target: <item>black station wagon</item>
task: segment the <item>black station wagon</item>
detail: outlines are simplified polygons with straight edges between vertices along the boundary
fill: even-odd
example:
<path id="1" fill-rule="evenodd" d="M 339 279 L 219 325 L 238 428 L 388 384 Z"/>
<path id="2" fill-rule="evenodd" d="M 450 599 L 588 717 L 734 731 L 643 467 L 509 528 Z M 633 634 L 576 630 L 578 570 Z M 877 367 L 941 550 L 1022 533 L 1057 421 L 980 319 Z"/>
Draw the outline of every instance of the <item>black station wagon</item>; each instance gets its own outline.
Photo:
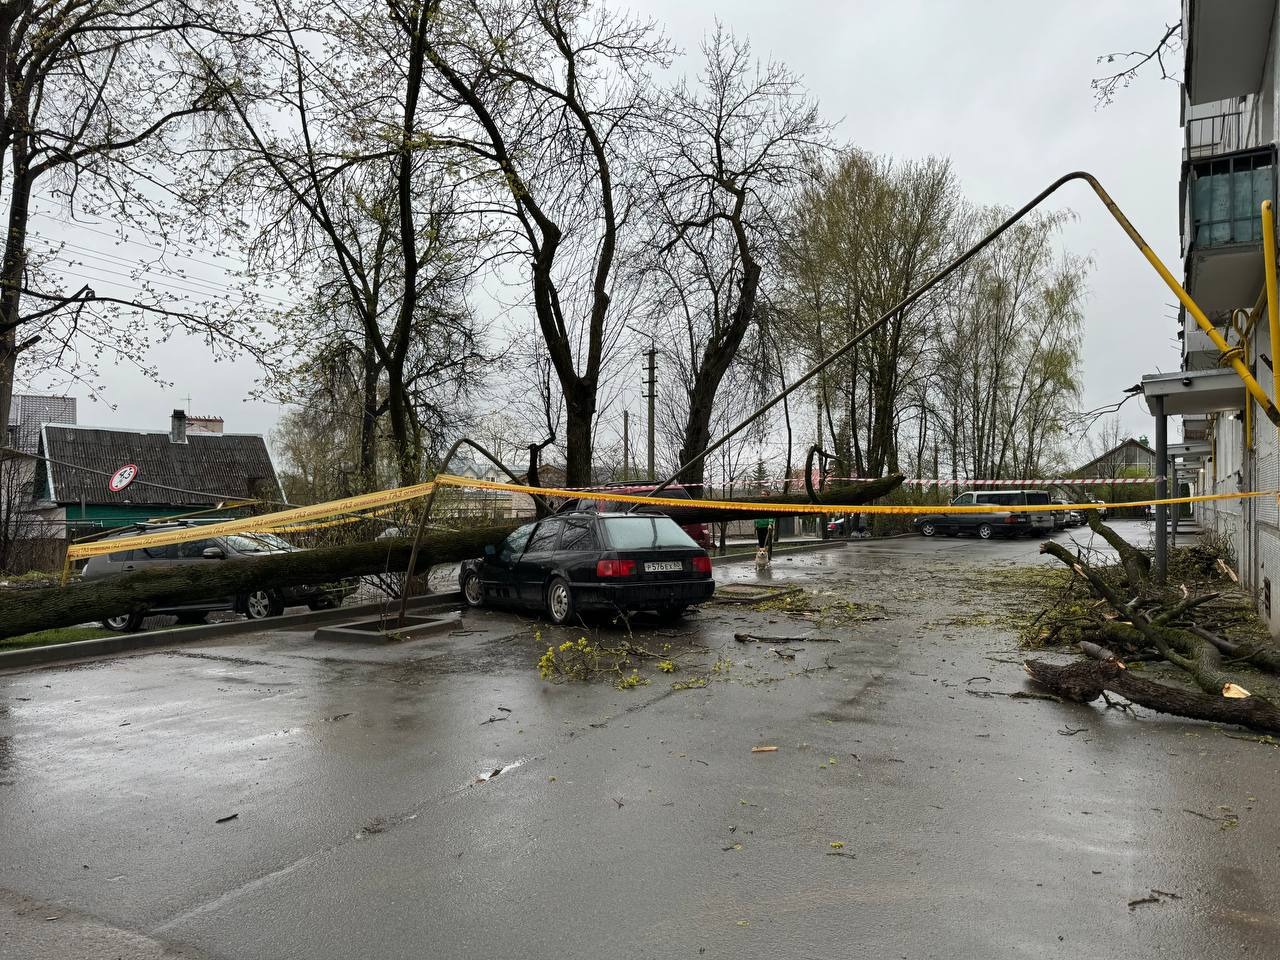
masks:
<path id="1" fill-rule="evenodd" d="M 643 513 L 584 513 L 560 514 L 517 528 L 499 546 L 486 548 L 485 557 L 463 562 L 458 578 L 465 602 L 473 608 L 488 603 L 543 610 L 553 623 L 564 624 L 581 612 L 654 611 L 668 618 L 678 618 L 688 606 L 709 599 L 715 591 L 710 557 L 671 518 Z"/>

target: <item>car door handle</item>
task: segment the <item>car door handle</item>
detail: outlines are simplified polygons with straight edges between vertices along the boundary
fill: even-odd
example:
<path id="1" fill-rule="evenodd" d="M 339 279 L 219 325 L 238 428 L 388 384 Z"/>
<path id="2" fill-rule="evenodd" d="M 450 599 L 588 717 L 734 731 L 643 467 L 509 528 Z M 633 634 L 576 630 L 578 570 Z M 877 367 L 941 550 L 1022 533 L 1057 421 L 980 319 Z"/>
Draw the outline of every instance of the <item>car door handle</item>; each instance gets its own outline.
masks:
<path id="1" fill-rule="evenodd" d="M 132 564 L 125 564 L 122 568 L 125 572 L 130 572 L 135 570 L 135 566 Z"/>

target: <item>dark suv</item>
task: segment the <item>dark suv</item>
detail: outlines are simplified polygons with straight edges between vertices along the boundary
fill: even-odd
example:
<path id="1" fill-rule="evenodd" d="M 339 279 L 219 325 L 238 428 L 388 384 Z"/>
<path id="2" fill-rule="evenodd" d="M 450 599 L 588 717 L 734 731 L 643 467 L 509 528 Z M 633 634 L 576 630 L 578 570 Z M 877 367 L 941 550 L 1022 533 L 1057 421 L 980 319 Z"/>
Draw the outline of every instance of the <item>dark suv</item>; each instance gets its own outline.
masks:
<path id="1" fill-rule="evenodd" d="M 132 548 L 90 558 L 81 574 L 83 580 L 92 581 L 130 573 L 194 564 L 202 564 L 294 552 L 299 549 L 271 533 L 226 535 L 150 548 Z M 279 615 L 286 606 L 305 605 L 314 610 L 340 605 L 356 588 L 356 581 L 350 580 L 339 583 L 260 588 L 230 597 L 193 601 L 124 614 L 101 621 L 108 630 L 137 631 L 146 617 L 154 615 L 176 615 L 181 624 L 203 623 L 211 611 L 233 611 L 242 613 L 252 620 Z M 123 529 L 107 537 L 106 541 L 149 533 L 161 533 L 183 528 L 197 528 L 199 523 L 181 522 L 140 525 Z"/>
<path id="2" fill-rule="evenodd" d="M 484 557 L 462 562 L 459 579 L 466 605 L 475 607 L 490 603 L 543 610 L 554 624 L 565 624 L 580 611 L 623 612 L 645 609 L 675 619 L 690 605 L 710 599 L 715 590 L 710 557 L 669 517 L 647 513 L 580 512 L 556 515 L 515 529 L 499 546 L 486 548 Z"/>

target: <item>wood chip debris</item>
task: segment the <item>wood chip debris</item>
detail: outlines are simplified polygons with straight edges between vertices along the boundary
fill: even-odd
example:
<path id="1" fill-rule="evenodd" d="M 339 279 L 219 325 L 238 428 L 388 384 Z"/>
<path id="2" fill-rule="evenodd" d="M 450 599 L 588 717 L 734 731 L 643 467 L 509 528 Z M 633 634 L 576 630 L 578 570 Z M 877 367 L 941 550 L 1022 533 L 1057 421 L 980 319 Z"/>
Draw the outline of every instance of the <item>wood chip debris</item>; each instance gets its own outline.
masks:
<path id="1" fill-rule="evenodd" d="M 778 751 L 778 747 L 773 745 L 760 745 L 752 747 L 751 752 L 754 753 L 770 753 Z"/>

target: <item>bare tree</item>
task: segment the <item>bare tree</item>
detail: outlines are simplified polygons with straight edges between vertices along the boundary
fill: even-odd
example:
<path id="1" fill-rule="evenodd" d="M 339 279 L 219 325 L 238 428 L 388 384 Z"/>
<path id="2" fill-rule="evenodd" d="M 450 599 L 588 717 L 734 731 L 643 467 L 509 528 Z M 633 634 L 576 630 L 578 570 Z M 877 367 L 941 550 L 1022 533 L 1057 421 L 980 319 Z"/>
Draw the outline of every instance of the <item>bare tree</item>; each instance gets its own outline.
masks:
<path id="1" fill-rule="evenodd" d="M 297 8 L 280 1 L 272 8 L 277 32 L 238 71 L 210 69 L 231 109 L 209 178 L 193 200 L 204 210 L 219 202 L 227 230 L 241 230 L 247 220 L 254 228 L 247 250 L 251 266 L 268 274 L 313 275 L 318 291 L 298 312 L 273 318 L 294 334 L 303 361 L 274 380 L 276 388 L 306 380 L 307 370 L 342 359 L 358 379 L 361 399 L 360 466 L 367 487 L 373 483 L 377 423 L 386 416 L 403 485 L 421 479 L 423 449 L 442 446 L 438 433 L 455 425 L 436 393 L 455 403 L 484 361 L 466 299 L 467 286 L 476 269 L 481 245 L 478 221 L 469 214 L 465 178 L 455 175 L 420 134 L 427 38 L 439 0 L 401 0 L 359 7 L 327 0 Z"/>
<path id="2" fill-rule="evenodd" d="M 567 481 L 574 486 L 591 483 L 593 426 L 606 356 L 617 335 L 618 324 L 610 323 L 615 261 L 632 209 L 631 179 L 624 174 L 634 139 L 642 133 L 648 69 L 668 63 L 668 46 L 651 23 L 613 14 L 589 0 L 461 0 L 441 5 L 441 18 L 423 47 L 439 85 L 438 94 L 446 108 L 438 122 L 436 141 L 460 149 L 468 163 L 486 171 L 501 196 L 497 211 L 507 220 L 507 251 L 525 265 L 533 311 L 564 397 Z"/>
<path id="3" fill-rule="evenodd" d="M 32 203 L 39 191 L 54 199 L 70 214 L 107 213 L 129 222 L 167 229 L 171 224 L 161 200 L 183 167 L 183 150 L 197 120 L 222 107 L 219 97 L 202 66 L 182 54 L 189 45 L 204 50 L 209 61 L 248 36 L 235 11 L 199 0 L 46 0 L 6 0 L 0 4 L 0 171 L 9 201 L 0 274 L 0 430 L 7 426 L 14 381 L 20 359 L 26 368 L 56 368 L 73 377 L 92 377 L 95 357 L 108 353 L 136 365 L 152 334 L 162 337 L 175 327 L 196 331 L 212 342 L 252 348 L 255 341 L 224 310 L 180 308 L 163 290 L 145 287 L 134 297 L 101 296 L 88 282 L 73 290 L 52 263 L 32 247 Z M 136 320 L 141 313 L 159 328 L 149 334 Z"/>
<path id="4" fill-rule="evenodd" d="M 762 362 L 749 381 L 768 394 L 774 370 L 764 336 L 758 336 L 753 351 L 743 349 L 756 323 L 766 268 L 775 264 L 786 202 L 805 174 L 806 157 L 826 147 L 829 128 L 797 76 L 780 63 L 758 64 L 748 44 L 719 25 L 702 46 L 704 66 L 696 82 L 680 81 L 662 102 L 650 177 L 660 250 L 647 275 L 658 286 L 656 327 L 678 360 L 683 421 L 679 463 L 688 463 L 708 448 L 719 393 L 733 365 L 749 356 Z M 700 485 L 706 472 L 700 460 L 682 472 L 681 481 Z"/>

